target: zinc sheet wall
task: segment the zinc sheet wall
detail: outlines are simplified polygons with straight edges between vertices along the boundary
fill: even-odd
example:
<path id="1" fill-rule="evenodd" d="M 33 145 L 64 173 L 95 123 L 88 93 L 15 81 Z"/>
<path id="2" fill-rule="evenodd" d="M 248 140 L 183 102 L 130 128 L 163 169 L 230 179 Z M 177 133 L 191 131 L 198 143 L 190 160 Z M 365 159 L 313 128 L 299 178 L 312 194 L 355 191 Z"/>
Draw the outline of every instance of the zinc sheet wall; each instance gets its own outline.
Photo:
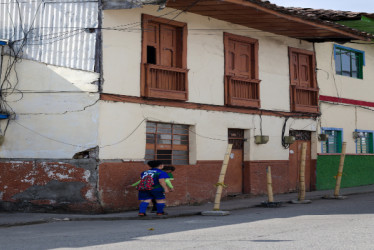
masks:
<path id="1" fill-rule="evenodd" d="M 91 29 L 91 34 L 88 28 L 98 28 L 98 1 L 78 0 L 57 0 L 53 1 L 39 0 L 0 0 L 0 39 L 7 39 L 14 42 L 14 51 L 24 58 L 38 61 L 49 64 L 66 67 L 90 71 L 94 71 L 95 61 L 96 29 Z"/>

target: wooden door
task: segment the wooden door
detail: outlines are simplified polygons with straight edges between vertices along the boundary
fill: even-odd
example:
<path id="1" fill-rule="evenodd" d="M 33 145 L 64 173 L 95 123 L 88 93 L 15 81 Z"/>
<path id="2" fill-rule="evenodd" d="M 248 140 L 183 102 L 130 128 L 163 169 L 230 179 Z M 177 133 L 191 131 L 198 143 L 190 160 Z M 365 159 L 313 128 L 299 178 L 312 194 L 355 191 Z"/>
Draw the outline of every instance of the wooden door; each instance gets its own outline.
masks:
<path id="1" fill-rule="evenodd" d="M 296 140 L 293 144 L 290 145 L 289 152 L 289 191 L 297 191 L 299 188 L 299 180 L 301 159 L 302 149 L 302 144 L 307 143 L 306 159 L 305 172 L 305 187 L 306 191 L 310 191 L 312 183 L 311 182 L 312 173 L 311 164 L 311 137 L 309 131 L 290 131 L 290 135 L 295 136 Z"/>
<path id="2" fill-rule="evenodd" d="M 227 194 L 237 194 L 243 192 L 243 156 L 244 134 L 244 130 L 238 129 L 229 129 L 229 136 L 228 134 L 229 143 L 234 145 L 233 146 L 232 150 L 225 179 L 225 183 L 227 186 Z"/>

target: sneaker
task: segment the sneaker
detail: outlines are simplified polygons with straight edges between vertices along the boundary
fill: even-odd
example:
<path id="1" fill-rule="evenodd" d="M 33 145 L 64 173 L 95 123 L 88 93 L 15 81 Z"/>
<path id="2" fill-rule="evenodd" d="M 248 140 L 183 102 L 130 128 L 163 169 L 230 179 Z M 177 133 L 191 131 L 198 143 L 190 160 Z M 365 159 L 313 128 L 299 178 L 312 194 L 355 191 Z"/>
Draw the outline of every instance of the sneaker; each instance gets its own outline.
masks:
<path id="1" fill-rule="evenodd" d="M 144 213 L 138 213 L 139 218 L 140 217 L 143 217 L 147 215 Z"/>

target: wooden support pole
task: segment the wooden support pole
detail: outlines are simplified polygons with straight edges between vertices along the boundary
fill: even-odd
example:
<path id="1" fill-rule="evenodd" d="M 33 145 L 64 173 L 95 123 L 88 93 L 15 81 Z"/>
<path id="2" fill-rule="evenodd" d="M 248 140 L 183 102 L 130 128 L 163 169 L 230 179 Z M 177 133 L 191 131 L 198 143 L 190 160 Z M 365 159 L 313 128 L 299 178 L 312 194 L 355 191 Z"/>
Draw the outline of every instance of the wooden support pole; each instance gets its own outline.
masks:
<path id="1" fill-rule="evenodd" d="M 336 180 L 336 184 L 334 194 L 335 197 L 338 197 L 339 195 L 340 188 L 342 175 L 343 171 L 345 157 L 346 149 L 346 142 L 343 142 L 342 147 L 342 154 L 341 152 L 339 167 L 337 176 Z"/>
<path id="2" fill-rule="evenodd" d="M 299 189 L 299 195 L 298 200 L 300 201 L 304 201 L 305 199 L 305 169 L 306 157 L 307 143 L 303 142 L 305 143 L 302 143 L 302 150 L 300 168 L 300 172 Z"/>
<path id="3" fill-rule="evenodd" d="M 228 144 L 221 170 L 221 171 L 217 185 L 217 189 L 214 204 L 214 208 L 212 209 L 216 211 L 220 210 L 220 204 L 222 193 L 223 188 L 224 184 L 224 180 L 228 164 L 232 148 L 233 145 L 232 144 Z"/>
<path id="4" fill-rule="evenodd" d="M 268 202 L 274 202 L 273 194 L 272 183 L 271 168 L 269 165 L 266 170 L 267 176 L 267 184 L 268 198 Z"/>

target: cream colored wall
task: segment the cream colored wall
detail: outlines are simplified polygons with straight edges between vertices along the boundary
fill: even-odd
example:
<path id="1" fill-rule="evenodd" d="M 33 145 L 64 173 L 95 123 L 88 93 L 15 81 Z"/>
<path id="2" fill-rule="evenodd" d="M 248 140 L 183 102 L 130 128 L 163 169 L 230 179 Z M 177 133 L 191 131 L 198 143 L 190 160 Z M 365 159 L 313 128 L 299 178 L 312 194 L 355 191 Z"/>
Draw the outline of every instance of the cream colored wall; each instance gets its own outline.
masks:
<path id="1" fill-rule="evenodd" d="M 262 81 L 260 85 L 261 103 L 263 109 L 289 111 L 289 77 L 288 46 L 310 50 L 314 50 L 312 44 L 298 40 L 260 31 L 202 16 L 189 13 L 182 13 L 175 20 L 187 23 L 188 29 L 187 54 L 187 62 L 189 70 L 189 102 L 219 105 L 224 105 L 224 58 L 223 33 L 227 32 L 259 39 L 259 77 Z M 141 49 L 141 33 L 140 26 L 142 13 L 173 19 L 179 11 L 166 15 L 173 10 L 167 8 L 157 13 L 158 6 L 147 6 L 142 8 L 127 10 L 105 10 L 103 24 L 103 56 L 104 78 L 103 92 L 123 95 L 140 96 L 140 71 Z M 108 27 L 117 27 L 116 30 L 109 30 Z M 119 31 L 120 27 L 128 29 L 124 31 Z"/>
<path id="2" fill-rule="evenodd" d="M 358 79 L 346 76 L 336 75 L 335 72 L 335 64 L 333 47 L 335 43 L 316 43 L 315 48 L 316 46 L 317 69 L 317 76 L 320 89 L 320 94 L 323 95 L 359 100 L 373 102 L 374 98 L 372 94 L 374 91 L 374 46 L 371 44 L 357 44 L 362 42 L 350 43 L 342 44 L 342 46 L 365 51 L 365 66 L 363 66 L 363 79 Z"/>
<path id="3" fill-rule="evenodd" d="M 266 144 L 260 145 L 254 144 L 254 135 L 260 135 L 260 117 L 256 115 L 241 114 L 225 112 L 197 110 L 158 106 L 144 105 L 129 103 L 102 102 L 100 106 L 100 143 L 101 147 L 100 152 L 100 159 L 120 159 L 126 161 L 143 161 L 145 156 L 146 130 L 146 121 L 150 121 L 191 125 L 190 140 L 190 163 L 193 164 L 198 160 L 222 160 L 226 149 L 227 144 L 228 128 L 234 128 L 243 129 L 246 131 L 245 135 L 248 140 L 245 144 L 244 160 L 288 160 L 289 155 L 289 151 L 281 146 L 281 135 L 284 118 L 276 117 L 262 116 L 262 125 L 263 135 L 269 135 L 271 140 Z M 315 131 L 315 121 L 310 119 L 295 120 L 291 118 L 287 123 L 286 132 L 290 129 L 299 129 Z"/>
<path id="4" fill-rule="evenodd" d="M 364 51 L 365 51 L 365 66 L 363 66 L 363 79 L 357 79 L 350 77 L 338 75 L 335 74 L 335 64 L 333 47 L 335 43 L 328 43 L 316 44 L 317 71 L 317 76 L 320 89 L 320 95 L 330 96 L 362 101 L 374 102 L 374 97 L 372 93 L 374 93 L 374 46 L 369 44 L 358 44 L 364 42 L 350 43 L 342 44 L 343 46 Z M 356 145 L 352 135 L 355 129 L 368 130 L 374 130 L 374 112 L 369 110 L 372 108 L 343 104 L 335 104 L 321 101 L 321 114 L 322 112 L 321 123 L 322 127 L 343 128 L 343 141 L 347 142 L 347 153 L 356 153 Z M 321 142 L 317 147 L 318 153 L 321 153 Z M 322 129 L 318 128 L 319 134 Z"/>
<path id="5" fill-rule="evenodd" d="M 17 91 L 5 98 L 16 114 L 15 119 L 10 120 L 5 136 L 5 141 L 0 147 L 0 157 L 5 158 L 72 158 L 75 153 L 98 145 L 98 102 L 99 96 L 96 82 L 99 78 L 98 73 L 87 72 L 52 66 L 24 59 L 15 65 L 18 79 Z M 4 57 L 2 78 L 7 67 L 8 57 Z M 3 135 L 7 120 L 3 119 L 0 123 L 1 129 Z M 16 75 L 13 69 L 10 80 L 13 85 L 16 81 Z"/>
<path id="6" fill-rule="evenodd" d="M 321 126 L 329 128 L 339 128 L 343 129 L 343 141 L 347 142 L 346 153 L 356 154 L 356 146 L 355 141 L 353 137 L 353 133 L 355 129 L 364 130 L 374 130 L 374 112 L 365 108 L 361 108 L 356 106 L 350 105 L 348 106 L 344 105 L 340 105 L 329 103 L 321 103 L 321 111 L 323 115 L 321 118 Z M 318 153 L 321 153 L 321 143 L 319 142 L 317 147 Z M 318 128 L 320 134 L 320 128 Z"/>

